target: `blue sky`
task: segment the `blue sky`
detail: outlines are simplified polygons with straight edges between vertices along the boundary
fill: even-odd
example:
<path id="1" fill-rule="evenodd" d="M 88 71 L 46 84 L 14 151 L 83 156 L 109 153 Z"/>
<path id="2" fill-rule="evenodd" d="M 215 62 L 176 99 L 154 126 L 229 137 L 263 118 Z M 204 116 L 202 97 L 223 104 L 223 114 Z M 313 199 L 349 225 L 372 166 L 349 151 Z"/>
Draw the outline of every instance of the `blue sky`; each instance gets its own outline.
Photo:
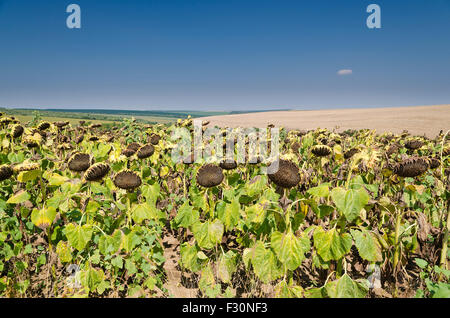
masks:
<path id="1" fill-rule="evenodd" d="M 0 0 L 0 106 L 56 108 L 187 109 L 210 110 L 301 109 L 402 106 L 450 103 L 450 0 L 371 0 L 312 1 L 216 0 L 70 0 Z M 74 31 L 66 27 L 66 7 L 72 3 L 80 4 L 82 12 L 82 28 Z M 380 4 L 382 29 L 366 28 L 366 7 L 372 3 Z M 337 75 L 343 69 L 353 70 L 351 75 Z"/>

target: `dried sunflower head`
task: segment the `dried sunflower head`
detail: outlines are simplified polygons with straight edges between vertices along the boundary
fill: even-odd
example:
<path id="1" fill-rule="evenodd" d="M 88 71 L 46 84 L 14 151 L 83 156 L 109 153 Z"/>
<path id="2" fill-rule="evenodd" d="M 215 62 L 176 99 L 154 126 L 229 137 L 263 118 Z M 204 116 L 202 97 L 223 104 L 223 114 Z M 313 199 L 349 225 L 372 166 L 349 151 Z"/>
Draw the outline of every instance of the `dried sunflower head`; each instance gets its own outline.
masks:
<path id="1" fill-rule="evenodd" d="M 50 123 L 45 121 L 43 122 L 41 122 L 37 127 L 38 130 L 42 131 L 47 129 L 50 128 Z"/>
<path id="2" fill-rule="evenodd" d="M 136 151 L 134 152 L 138 151 L 141 146 L 138 142 L 133 142 L 131 143 L 126 147 L 133 150 Z"/>
<path id="3" fill-rule="evenodd" d="M 84 137 L 84 135 L 79 135 L 81 136 L 76 137 L 75 142 L 77 144 L 81 143 L 83 141 Z"/>
<path id="4" fill-rule="evenodd" d="M 356 148 L 353 148 L 349 150 L 344 153 L 344 158 L 347 159 L 351 158 L 352 157 L 357 153 L 360 151 Z"/>
<path id="5" fill-rule="evenodd" d="M 447 147 L 443 149 L 442 154 L 443 157 L 450 156 L 450 147 Z"/>
<path id="6" fill-rule="evenodd" d="M 214 187 L 220 184 L 223 180 L 224 176 L 221 168 L 218 166 L 212 164 L 208 164 L 203 166 L 198 170 L 196 179 L 198 184 L 204 187 Z"/>
<path id="7" fill-rule="evenodd" d="M 23 134 L 24 130 L 23 126 L 22 126 L 18 124 L 14 125 L 11 129 L 11 133 L 13 137 L 13 138 L 17 138 L 19 137 Z"/>
<path id="8" fill-rule="evenodd" d="M 34 133 L 33 135 L 26 135 L 22 140 L 22 142 L 28 146 L 29 148 L 38 147 L 42 141 L 42 135 L 38 133 Z"/>
<path id="9" fill-rule="evenodd" d="M 429 165 L 430 169 L 435 169 L 439 167 L 440 165 L 440 160 L 434 157 L 429 157 Z"/>
<path id="10" fill-rule="evenodd" d="M 301 144 L 298 142 L 294 142 L 291 147 L 291 148 L 293 151 L 293 152 L 297 154 L 299 149 L 301 148 Z"/>
<path id="11" fill-rule="evenodd" d="M 418 149 L 422 147 L 424 143 L 420 140 L 416 139 L 410 139 L 406 141 L 404 145 L 407 149 L 412 150 Z"/>
<path id="12" fill-rule="evenodd" d="M 278 171 L 272 174 L 268 174 L 269 179 L 274 183 L 279 186 L 283 188 L 291 188 L 297 185 L 300 181 L 300 175 L 298 166 L 294 163 L 286 160 L 280 159 L 279 162 L 279 167 Z"/>
<path id="13" fill-rule="evenodd" d="M 6 126 L 10 123 L 12 122 L 11 118 L 7 117 L 2 118 L 0 119 L 0 123 L 2 126 Z"/>
<path id="14" fill-rule="evenodd" d="M 59 150 L 69 150 L 73 149 L 72 145 L 71 145 L 67 143 L 63 143 L 57 146 L 58 151 Z"/>
<path id="15" fill-rule="evenodd" d="M 13 174 L 13 169 L 8 165 L 5 164 L 0 166 L 0 181 L 3 181 L 10 178 Z"/>
<path id="16" fill-rule="evenodd" d="M 147 145 L 145 145 L 139 148 L 137 152 L 137 157 L 140 159 L 144 159 L 149 157 L 154 153 L 154 149 L 153 145 L 149 144 Z"/>
<path id="17" fill-rule="evenodd" d="M 222 169 L 229 170 L 235 169 L 237 166 L 237 164 L 235 160 L 231 159 L 224 159 L 220 164 L 220 166 Z"/>
<path id="18" fill-rule="evenodd" d="M 109 165 L 105 163 L 96 163 L 89 167 L 86 171 L 84 175 L 84 179 L 87 181 L 99 181 L 104 178 L 109 171 L 110 169 Z"/>
<path id="19" fill-rule="evenodd" d="M 126 156 L 126 157 L 130 157 L 135 154 L 136 151 L 133 149 L 127 148 L 123 150 L 122 149 L 122 154 Z"/>
<path id="20" fill-rule="evenodd" d="M 421 157 L 413 157 L 404 160 L 396 165 L 393 172 L 399 176 L 404 177 L 416 177 L 424 173 L 428 169 L 429 165 L 427 160 Z"/>
<path id="21" fill-rule="evenodd" d="M 386 152 L 386 154 L 388 157 L 394 153 L 397 153 L 399 149 L 399 146 L 396 144 L 394 144 L 390 146 Z"/>
<path id="22" fill-rule="evenodd" d="M 40 168 L 40 164 L 38 163 L 32 162 L 34 163 L 27 163 L 25 162 L 14 166 L 13 169 L 16 173 L 24 171 L 29 171 L 36 170 Z"/>
<path id="23" fill-rule="evenodd" d="M 140 177 L 134 172 L 130 170 L 122 170 L 115 175 L 113 181 L 116 186 L 122 189 L 128 190 L 132 190 L 140 186 L 142 182 Z"/>
<path id="24" fill-rule="evenodd" d="M 88 169 L 92 163 L 93 159 L 92 158 L 89 154 L 81 153 L 76 153 L 70 157 L 68 161 L 68 168 L 72 171 L 80 172 Z"/>
<path id="25" fill-rule="evenodd" d="M 54 122 L 54 125 L 59 129 L 61 129 L 68 125 L 70 123 L 67 121 L 57 121 L 59 122 Z"/>
<path id="26" fill-rule="evenodd" d="M 160 136 L 156 134 L 152 134 L 150 138 L 150 140 L 151 144 L 156 145 L 158 144 L 161 138 Z"/>
<path id="27" fill-rule="evenodd" d="M 332 150 L 329 146 L 323 145 L 316 145 L 311 148 L 311 152 L 316 156 L 321 157 L 327 156 L 331 154 Z"/>

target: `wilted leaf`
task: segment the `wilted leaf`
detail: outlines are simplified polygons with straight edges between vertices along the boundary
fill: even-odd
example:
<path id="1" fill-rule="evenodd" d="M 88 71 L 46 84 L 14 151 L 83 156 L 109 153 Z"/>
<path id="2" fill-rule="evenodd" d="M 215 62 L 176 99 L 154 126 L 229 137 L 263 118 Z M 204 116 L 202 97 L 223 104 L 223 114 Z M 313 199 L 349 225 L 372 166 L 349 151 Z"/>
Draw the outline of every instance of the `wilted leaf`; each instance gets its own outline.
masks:
<path id="1" fill-rule="evenodd" d="M 329 188 L 328 184 L 323 184 L 316 187 L 311 188 L 307 190 L 308 193 L 316 197 L 327 197 L 329 194 Z"/>
<path id="2" fill-rule="evenodd" d="M 368 202 L 370 198 L 366 191 L 362 188 L 356 189 L 350 189 L 346 190 L 338 187 L 339 188 L 334 188 L 331 192 L 331 196 L 339 211 L 344 215 L 346 219 L 350 222 L 354 221 L 359 216 L 361 211 Z"/>
<path id="3" fill-rule="evenodd" d="M 216 244 L 220 243 L 224 232 L 224 227 L 220 220 L 217 219 L 213 221 L 199 222 L 195 223 L 192 228 L 193 230 L 194 237 L 201 248 L 209 249 L 213 248 Z"/>
<path id="4" fill-rule="evenodd" d="M 349 274 L 344 274 L 339 280 L 330 282 L 325 286 L 328 296 L 332 298 L 364 298 L 368 291 L 368 284 L 361 282 L 357 282 L 352 280 L 348 275 Z"/>
<path id="5" fill-rule="evenodd" d="M 23 190 L 20 190 L 15 194 L 10 197 L 6 202 L 8 204 L 19 204 L 24 202 L 30 199 L 31 196 L 30 195 L 27 191 Z"/>
<path id="6" fill-rule="evenodd" d="M 71 246 L 80 251 L 84 249 L 91 239 L 92 234 L 93 230 L 91 226 L 85 224 L 81 226 L 70 223 L 64 227 L 64 232 Z"/>
<path id="7" fill-rule="evenodd" d="M 61 262 L 66 263 L 71 261 L 72 260 L 72 256 L 70 248 L 63 240 L 59 241 L 56 247 L 56 252 L 58 255 L 61 261 Z"/>
<path id="8" fill-rule="evenodd" d="M 222 221 L 225 226 L 226 230 L 230 230 L 234 228 L 238 223 L 240 216 L 240 205 L 237 199 L 235 199 L 229 204 L 227 203 L 223 209 L 218 209 L 218 218 Z"/>
<path id="9" fill-rule="evenodd" d="M 271 246 L 280 261 L 287 266 L 287 269 L 294 270 L 300 266 L 304 258 L 304 253 L 310 249 L 310 244 L 309 237 L 305 235 L 299 238 L 294 235 L 291 230 L 287 233 L 273 232 L 271 238 Z"/>
<path id="10" fill-rule="evenodd" d="M 34 180 L 41 174 L 41 170 L 37 169 L 38 170 L 24 171 L 20 172 L 17 177 L 17 179 L 19 182 L 23 182 L 23 183 Z"/>
<path id="11" fill-rule="evenodd" d="M 200 250 L 197 245 L 190 245 L 189 243 L 185 242 L 180 247 L 180 257 L 181 255 L 180 264 L 181 266 L 193 272 L 196 272 L 200 270 L 205 261 L 204 259 L 199 258 L 198 254 Z"/>
<path id="12" fill-rule="evenodd" d="M 381 247 L 377 240 L 371 233 L 364 229 L 361 231 L 352 229 L 351 234 L 355 242 L 356 247 L 361 257 L 362 258 L 371 262 L 377 262 L 382 261 Z"/>
<path id="13" fill-rule="evenodd" d="M 178 227 L 180 226 L 186 228 L 187 228 L 199 220 L 199 212 L 196 210 L 191 206 L 190 206 L 188 201 L 187 201 L 179 208 L 178 209 L 177 214 L 174 220 L 174 222 Z"/>
<path id="14" fill-rule="evenodd" d="M 265 283 L 270 282 L 282 276 L 284 272 L 283 271 L 281 264 L 278 260 L 274 252 L 270 249 L 265 248 L 263 242 L 257 241 L 253 248 L 249 252 L 248 256 L 250 260 L 253 267 L 255 273 L 259 279 Z"/>
<path id="15" fill-rule="evenodd" d="M 54 207 L 50 207 L 46 208 L 45 207 L 41 209 L 40 210 L 36 209 L 33 210 L 31 214 L 31 220 L 35 226 L 40 227 L 38 228 L 44 229 L 48 228 L 53 222 L 55 218 L 57 213 L 55 208 Z"/>
<path id="16" fill-rule="evenodd" d="M 221 255 L 221 256 L 218 263 L 218 270 L 217 268 L 219 278 L 225 283 L 229 283 L 233 274 L 236 270 L 237 266 L 237 254 L 231 250 L 226 253 Z"/>
<path id="17" fill-rule="evenodd" d="M 313 236 L 314 240 L 314 246 L 318 253 L 324 261 L 335 260 L 341 259 L 344 255 L 350 251 L 352 244 L 352 239 L 351 235 L 347 233 L 339 234 L 337 230 L 334 228 L 328 231 L 324 231 L 321 227 L 317 227 L 314 232 Z"/>

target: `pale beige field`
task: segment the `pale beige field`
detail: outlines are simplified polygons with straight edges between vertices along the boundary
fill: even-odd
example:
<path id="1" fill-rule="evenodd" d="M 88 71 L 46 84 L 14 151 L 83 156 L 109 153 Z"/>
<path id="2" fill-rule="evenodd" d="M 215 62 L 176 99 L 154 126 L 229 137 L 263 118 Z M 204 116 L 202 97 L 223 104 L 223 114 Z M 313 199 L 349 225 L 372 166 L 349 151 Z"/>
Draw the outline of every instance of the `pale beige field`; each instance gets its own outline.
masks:
<path id="1" fill-rule="evenodd" d="M 348 109 L 316 110 L 312 111 L 281 111 L 254 113 L 231 115 L 205 117 L 199 119 L 211 121 L 209 126 L 230 127 L 266 127 L 269 123 L 273 124 L 277 127 L 284 127 L 287 129 L 307 130 L 319 128 L 336 129 L 336 131 L 343 131 L 347 129 L 375 129 L 380 135 L 384 132 L 400 133 L 404 130 L 408 130 L 412 134 L 430 137 L 434 137 L 439 134 L 440 130 L 446 131 L 450 129 L 450 105 L 435 105 L 431 106 L 421 106 L 386 108 Z"/>

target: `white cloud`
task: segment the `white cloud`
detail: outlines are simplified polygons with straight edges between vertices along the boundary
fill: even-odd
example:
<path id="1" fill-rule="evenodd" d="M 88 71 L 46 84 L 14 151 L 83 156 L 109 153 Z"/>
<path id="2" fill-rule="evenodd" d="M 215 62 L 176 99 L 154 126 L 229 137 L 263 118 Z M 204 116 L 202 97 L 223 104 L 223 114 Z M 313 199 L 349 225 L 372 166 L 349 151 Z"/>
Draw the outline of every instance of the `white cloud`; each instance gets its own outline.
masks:
<path id="1" fill-rule="evenodd" d="M 341 76 L 347 75 L 350 75 L 354 72 L 350 69 L 343 69 L 341 70 L 340 70 L 336 73 Z"/>

